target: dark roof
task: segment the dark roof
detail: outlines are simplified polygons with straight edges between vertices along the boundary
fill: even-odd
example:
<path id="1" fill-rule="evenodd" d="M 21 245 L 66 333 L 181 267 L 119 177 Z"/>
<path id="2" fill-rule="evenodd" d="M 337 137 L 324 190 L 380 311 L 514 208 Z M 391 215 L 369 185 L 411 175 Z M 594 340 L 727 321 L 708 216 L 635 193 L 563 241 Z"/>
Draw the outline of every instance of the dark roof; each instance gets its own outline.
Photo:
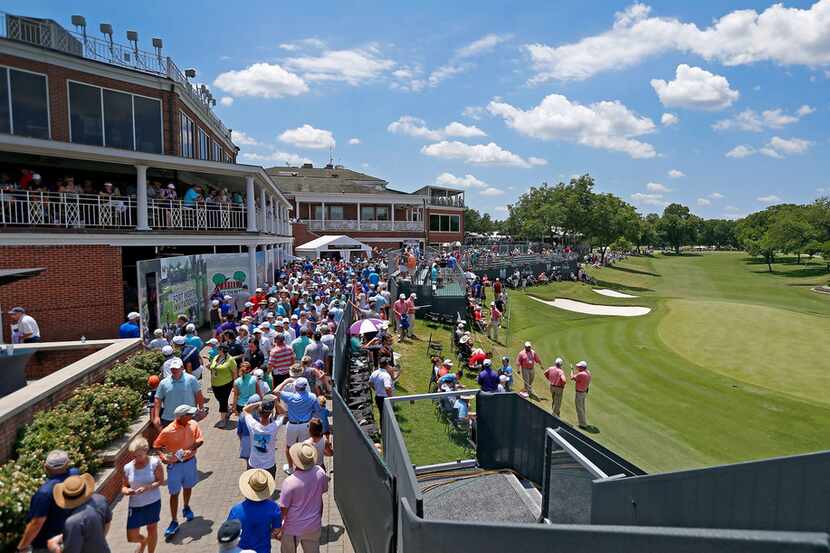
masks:
<path id="1" fill-rule="evenodd" d="M 266 169 L 267 173 L 282 191 L 289 194 L 300 192 L 313 193 L 350 193 L 373 194 L 385 193 L 396 194 L 408 194 L 408 193 L 388 188 L 385 180 L 345 168 L 341 166 L 336 166 L 332 168 L 308 167 L 274 167 Z"/>
<path id="2" fill-rule="evenodd" d="M 16 281 L 36 276 L 46 270 L 45 268 L 29 268 L 25 269 L 0 269 L 0 285 L 9 284 Z"/>

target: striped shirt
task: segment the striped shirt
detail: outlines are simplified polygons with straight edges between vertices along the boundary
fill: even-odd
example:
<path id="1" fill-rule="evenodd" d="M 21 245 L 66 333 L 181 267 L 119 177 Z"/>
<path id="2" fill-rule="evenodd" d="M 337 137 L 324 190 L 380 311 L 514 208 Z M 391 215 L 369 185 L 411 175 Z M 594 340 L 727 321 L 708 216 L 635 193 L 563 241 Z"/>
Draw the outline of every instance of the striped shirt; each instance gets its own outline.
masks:
<path id="1" fill-rule="evenodd" d="M 295 357 L 293 349 L 289 346 L 285 345 L 275 345 L 272 349 L 270 354 L 268 366 L 272 373 L 281 375 L 288 374 L 290 367 L 295 363 Z"/>

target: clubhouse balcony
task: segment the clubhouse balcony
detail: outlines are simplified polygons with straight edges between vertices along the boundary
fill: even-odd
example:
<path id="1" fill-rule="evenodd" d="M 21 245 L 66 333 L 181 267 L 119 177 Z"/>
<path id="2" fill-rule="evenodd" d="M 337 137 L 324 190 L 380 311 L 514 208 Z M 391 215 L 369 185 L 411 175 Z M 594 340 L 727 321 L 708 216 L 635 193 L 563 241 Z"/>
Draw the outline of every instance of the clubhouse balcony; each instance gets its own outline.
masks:
<path id="1" fill-rule="evenodd" d="M 374 220 L 365 221 L 357 220 L 304 220 L 303 223 L 307 225 L 308 229 L 312 231 L 332 231 L 399 232 L 416 232 L 420 233 L 424 232 L 424 221 L 396 221 Z"/>

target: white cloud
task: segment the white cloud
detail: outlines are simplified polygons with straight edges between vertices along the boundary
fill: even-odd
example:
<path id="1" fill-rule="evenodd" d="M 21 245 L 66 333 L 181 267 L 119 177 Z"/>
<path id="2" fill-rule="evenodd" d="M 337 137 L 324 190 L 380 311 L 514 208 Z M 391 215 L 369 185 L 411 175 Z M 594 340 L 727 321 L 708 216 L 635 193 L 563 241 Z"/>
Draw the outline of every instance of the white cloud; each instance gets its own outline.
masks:
<path id="1" fill-rule="evenodd" d="M 390 84 L 390 88 L 410 92 L 418 92 L 424 89 L 428 84 L 427 80 L 422 77 L 423 71 L 422 67 L 418 64 L 400 66 L 389 74 L 393 80 Z"/>
<path id="2" fill-rule="evenodd" d="M 326 47 L 326 43 L 320 39 L 315 37 L 311 37 L 292 42 L 280 44 L 278 48 L 291 52 L 297 51 L 308 48 L 311 49 L 322 49 Z"/>
<path id="3" fill-rule="evenodd" d="M 669 126 L 674 125 L 679 123 L 679 118 L 675 114 L 669 113 L 663 113 L 661 117 L 661 124 L 664 126 Z"/>
<path id="4" fill-rule="evenodd" d="M 395 67 L 396 62 L 382 57 L 380 50 L 374 44 L 364 48 L 337 50 L 326 50 L 315 56 L 292 57 L 285 60 L 286 67 L 301 74 L 306 81 L 340 81 L 355 86 L 374 80 L 382 76 Z"/>
<path id="5" fill-rule="evenodd" d="M 257 164 L 263 165 L 268 164 L 284 165 L 299 166 L 305 163 L 312 163 L 310 159 L 296 154 L 275 150 L 264 154 L 250 153 L 243 153 L 239 156 L 247 161 Z"/>
<path id="6" fill-rule="evenodd" d="M 487 135 L 482 130 L 475 126 L 468 126 L 458 122 L 452 122 L 441 129 L 431 129 L 426 126 L 426 122 L 422 119 L 407 115 L 403 115 L 398 120 L 389 124 L 387 128 L 389 132 L 425 139 L 431 141 L 438 141 L 450 137 L 460 137 L 467 138 L 482 137 Z"/>
<path id="7" fill-rule="evenodd" d="M 770 195 L 762 196 L 757 198 L 757 201 L 764 204 L 772 204 L 776 203 L 781 202 L 781 198 L 776 195 Z"/>
<path id="8" fill-rule="evenodd" d="M 444 172 L 437 177 L 435 181 L 436 185 L 441 186 L 460 186 L 466 188 L 488 188 L 489 185 L 483 181 L 470 174 L 466 174 L 462 177 L 455 176 L 452 173 Z"/>
<path id="9" fill-rule="evenodd" d="M 477 121 L 481 119 L 483 114 L 485 113 L 485 108 L 478 106 L 468 106 L 463 109 L 462 115 L 464 116 Z"/>
<path id="10" fill-rule="evenodd" d="M 530 156 L 529 158 L 528 156 L 528 161 L 531 165 L 538 166 L 543 166 L 548 164 L 547 160 L 541 158 Z"/>
<path id="11" fill-rule="evenodd" d="M 744 145 L 739 145 L 734 148 L 725 154 L 726 157 L 735 158 L 742 158 L 750 156 L 756 153 L 755 149 L 750 146 Z"/>
<path id="12" fill-rule="evenodd" d="M 529 81 L 537 83 L 552 80 L 582 80 L 604 71 L 624 69 L 666 51 L 690 53 L 731 66 L 770 61 L 783 65 L 800 65 L 815 66 L 830 63 L 830 42 L 826 38 L 830 32 L 830 0 L 820 0 L 807 9 L 789 8 L 780 3 L 773 4 L 761 13 L 748 9 L 733 11 L 716 20 L 709 27 L 699 28 L 696 24 L 669 17 L 650 17 L 650 7 L 643 4 L 634 4 L 616 15 L 613 26 L 605 32 L 564 45 L 527 44 L 525 48 L 529 55 L 535 74 Z"/>
<path id="13" fill-rule="evenodd" d="M 473 57 L 492 51 L 498 45 L 510 40 L 511 35 L 501 35 L 490 33 L 464 47 L 460 48 L 456 51 L 456 57 L 461 59 Z"/>
<path id="14" fill-rule="evenodd" d="M 439 67 L 431 72 L 428 78 L 428 82 L 431 87 L 435 87 L 443 81 L 454 76 L 465 72 L 471 68 L 472 64 L 459 64 L 451 63 Z"/>
<path id="15" fill-rule="evenodd" d="M 698 67 L 691 67 L 685 64 L 679 64 L 676 69 L 675 81 L 667 81 L 660 79 L 652 79 L 650 83 L 664 106 L 714 111 L 726 108 L 739 98 L 739 92 L 730 88 L 729 82 L 725 77 L 717 75 Z"/>
<path id="16" fill-rule="evenodd" d="M 505 214 L 509 212 L 509 210 L 507 206 L 497 206 L 492 210 L 495 212 L 501 213 L 505 213 Z"/>
<path id="17" fill-rule="evenodd" d="M 353 145 L 357 145 L 361 144 L 361 140 L 359 138 L 353 137 L 355 138 L 351 138 L 348 140 L 348 144 Z"/>
<path id="18" fill-rule="evenodd" d="M 664 207 L 669 204 L 663 198 L 663 194 L 651 194 L 638 192 L 631 195 L 631 199 L 636 203 L 642 205 Z"/>
<path id="19" fill-rule="evenodd" d="M 535 158 L 526 160 L 514 153 L 504 149 L 495 143 L 471 145 L 456 141 L 441 141 L 421 148 L 421 154 L 446 159 L 458 159 L 470 164 L 483 165 L 493 165 L 510 166 L 526 168 L 541 164 L 539 159 Z"/>
<path id="20" fill-rule="evenodd" d="M 696 201 L 698 206 L 707 206 L 711 205 L 711 201 L 709 199 L 700 197 Z"/>
<path id="21" fill-rule="evenodd" d="M 671 192 L 671 189 L 660 183 L 652 182 L 646 183 L 646 188 L 649 192 L 656 193 L 666 193 Z"/>
<path id="22" fill-rule="evenodd" d="M 634 158 L 654 158 L 656 153 L 652 145 L 633 138 L 655 131 L 655 125 L 649 118 L 639 116 L 618 101 L 602 101 L 587 105 L 578 104 L 561 95 L 552 94 L 545 97 L 538 106 L 526 111 L 500 101 L 491 101 L 487 108 L 490 113 L 504 118 L 506 124 L 524 135 L 544 140 L 565 140 L 596 148 L 623 152 Z"/>
<path id="23" fill-rule="evenodd" d="M 490 197 L 503 195 L 504 191 L 500 189 L 493 187 L 489 187 L 478 193 L 481 195 Z"/>
<path id="24" fill-rule="evenodd" d="M 234 102 L 234 98 L 229 96 L 224 96 L 222 97 L 221 97 L 219 102 L 221 106 L 227 107 L 231 106 Z"/>
<path id="25" fill-rule="evenodd" d="M 215 86 L 235 96 L 250 96 L 268 98 L 281 98 L 287 96 L 295 96 L 303 94 L 309 91 L 309 87 L 303 79 L 297 75 L 288 71 L 278 64 L 256 63 L 242 70 L 223 72 L 214 81 Z"/>
<path id="26" fill-rule="evenodd" d="M 687 176 L 681 171 L 676 169 L 672 169 L 668 172 L 668 176 L 671 178 L 679 178 Z"/>
<path id="27" fill-rule="evenodd" d="M 760 151 L 766 155 L 770 155 L 764 150 L 770 150 L 781 156 L 802 154 L 806 152 L 812 144 L 812 142 L 807 140 L 795 138 L 789 139 L 784 139 L 774 135 L 765 148 Z"/>
<path id="28" fill-rule="evenodd" d="M 241 146 L 256 146 L 261 144 L 257 140 L 242 131 L 234 130 L 232 132 L 232 140 L 234 144 Z"/>
<path id="29" fill-rule="evenodd" d="M 756 132 L 760 132 L 766 129 L 777 129 L 796 122 L 802 117 L 813 113 L 814 109 L 807 105 L 803 105 L 796 111 L 795 115 L 786 115 L 781 108 L 766 110 L 759 114 L 751 109 L 744 110 L 733 117 L 716 122 L 712 127 L 716 130 L 738 130 Z"/>
<path id="30" fill-rule="evenodd" d="M 709 198 L 714 199 L 722 199 L 726 197 L 722 194 L 718 192 L 714 192 L 710 194 L 709 193 Z"/>
<path id="31" fill-rule="evenodd" d="M 301 148 L 316 149 L 323 149 L 336 146 L 336 142 L 331 131 L 321 129 L 317 129 L 308 124 L 304 124 L 302 127 L 286 130 L 277 137 L 279 141 Z"/>

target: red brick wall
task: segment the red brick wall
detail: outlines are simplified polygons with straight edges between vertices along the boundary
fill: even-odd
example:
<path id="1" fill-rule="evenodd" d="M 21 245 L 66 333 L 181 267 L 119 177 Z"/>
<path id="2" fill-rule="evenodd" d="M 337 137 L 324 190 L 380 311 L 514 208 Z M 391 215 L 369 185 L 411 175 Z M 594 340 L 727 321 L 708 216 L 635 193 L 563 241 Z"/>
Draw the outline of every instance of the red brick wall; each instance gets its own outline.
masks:
<path id="1" fill-rule="evenodd" d="M 295 248 L 305 244 L 319 237 L 320 236 L 308 230 L 306 225 L 301 223 L 293 223 L 292 225 L 294 242 L 293 244 Z"/>
<path id="2" fill-rule="evenodd" d="M 125 319 L 121 248 L 108 246 L 0 246 L 0 269 L 47 268 L 41 275 L 0 287 L 0 306 L 6 311 L 15 306 L 22 306 L 37 320 L 44 341 L 78 340 L 82 335 L 90 339 L 117 338 L 118 327 Z M 4 336 L 10 340 L 7 316 L 4 312 Z"/>
<path id="3" fill-rule="evenodd" d="M 30 358 L 25 368 L 26 380 L 35 380 L 48 376 L 61 369 L 99 350 L 103 346 L 91 346 L 82 348 L 74 348 L 69 350 L 49 351 L 37 351 Z"/>
<path id="4" fill-rule="evenodd" d="M 215 135 L 204 122 L 202 118 L 185 107 L 176 94 L 168 90 L 156 89 L 66 68 L 61 66 L 8 55 L 0 54 L 0 64 L 35 72 L 47 75 L 48 84 L 51 133 L 53 140 L 70 141 L 67 80 L 71 80 L 130 93 L 161 99 L 162 105 L 164 154 L 179 155 L 179 110 L 184 110 L 193 121 L 207 131 L 212 138 L 217 139 Z M 236 151 L 223 146 L 227 153 L 235 160 Z M 173 121 L 171 117 L 171 101 L 173 109 Z"/>

